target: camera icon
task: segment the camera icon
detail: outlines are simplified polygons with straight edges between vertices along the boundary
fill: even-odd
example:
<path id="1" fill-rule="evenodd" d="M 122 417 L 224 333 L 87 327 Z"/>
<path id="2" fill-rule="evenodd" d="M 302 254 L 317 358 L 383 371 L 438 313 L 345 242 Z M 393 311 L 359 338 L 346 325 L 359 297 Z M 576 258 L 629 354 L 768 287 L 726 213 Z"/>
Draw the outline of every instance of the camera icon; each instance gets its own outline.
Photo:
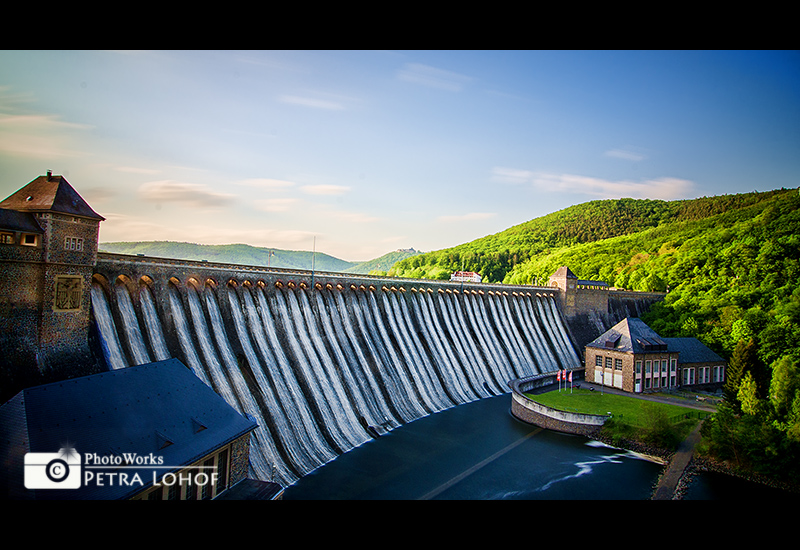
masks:
<path id="1" fill-rule="evenodd" d="M 25 488 L 30 489 L 79 489 L 81 484 L 81 459 L 74 449 L 63 448 L 57 453 L 26 453 L 24 460 L 24 468 Z"/>

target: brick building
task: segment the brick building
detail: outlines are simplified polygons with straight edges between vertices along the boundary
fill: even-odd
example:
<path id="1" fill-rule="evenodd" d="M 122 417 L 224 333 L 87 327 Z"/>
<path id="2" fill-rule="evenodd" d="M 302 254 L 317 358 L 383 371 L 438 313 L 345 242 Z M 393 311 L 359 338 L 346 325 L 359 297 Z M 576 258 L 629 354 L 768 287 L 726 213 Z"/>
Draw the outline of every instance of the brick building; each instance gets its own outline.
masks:
<path id="1" fill-rule="evenodd" d="M 640 319 L 628 317 L 585 346 L 586 381 L 613 387 L 629 392 L 669 391 L 678 389 L 709 390 L 719 389 L 724 381 L 726 363 L 723 359 L 695 338 L 662 338 Z"/>
<path id="2" fill-rule="evenodd" d="M 98 248 L 99 224 L 105 219 L 92 209 L 63 176 L 55 175 L 48 171 L 0 202 L 0 346 L 3 350 L 0 364 L 3 374 L 3 391 L 19 389 L 26 386 L 93 372 L 93 362 L 87 340 L 90 321 L 90 285 Z"/>

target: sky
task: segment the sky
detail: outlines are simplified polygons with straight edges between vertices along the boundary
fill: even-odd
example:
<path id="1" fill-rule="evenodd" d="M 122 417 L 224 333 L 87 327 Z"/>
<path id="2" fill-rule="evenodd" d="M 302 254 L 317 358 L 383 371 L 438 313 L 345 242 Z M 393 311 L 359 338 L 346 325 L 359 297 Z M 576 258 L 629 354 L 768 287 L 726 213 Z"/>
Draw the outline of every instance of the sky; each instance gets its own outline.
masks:
<path id="1" fill-rule="evenodd" d="M 262 247 L 323 252 L 348 261 L 366 261 L 403 247 L 429 251 L 455 246 L 585 201 L 626 197 L 672 200 L 800 186 L 800 54 L 796 51 L 0 51 L 0 199 L 50 170 L 65 177 L 104 219 L 100 231 L 100 242 L 165 240 L 210 244 L 244 243 Z"/>

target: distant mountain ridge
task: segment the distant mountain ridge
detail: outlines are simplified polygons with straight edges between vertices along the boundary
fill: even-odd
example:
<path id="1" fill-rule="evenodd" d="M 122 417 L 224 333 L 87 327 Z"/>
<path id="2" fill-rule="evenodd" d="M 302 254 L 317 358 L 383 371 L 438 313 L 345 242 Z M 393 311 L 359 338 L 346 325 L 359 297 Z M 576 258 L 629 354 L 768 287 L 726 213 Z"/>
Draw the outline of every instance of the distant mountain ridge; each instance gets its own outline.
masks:
<path id="1" fill-rule="evenodd" d="M 321 252 L 282 250 L 273 248 L 259 247 L 243 244 L 208 245 L 184 242 L 164 241 L 135 241 L 131 242 L 104 242 L 99 245 L 99 251 L 134 255 L 139 254 L 155 257 L 237 264 L 244 265 L 309 270 L 313 268 L 320 271 L 341 272 L 367 275 L 370 271 L 379 270 L 387 271 L 396 261 L 421 253 L 412 249 L 394 251 L 375 259 L 362 262 L 352 262 L 340 259 Z"/>

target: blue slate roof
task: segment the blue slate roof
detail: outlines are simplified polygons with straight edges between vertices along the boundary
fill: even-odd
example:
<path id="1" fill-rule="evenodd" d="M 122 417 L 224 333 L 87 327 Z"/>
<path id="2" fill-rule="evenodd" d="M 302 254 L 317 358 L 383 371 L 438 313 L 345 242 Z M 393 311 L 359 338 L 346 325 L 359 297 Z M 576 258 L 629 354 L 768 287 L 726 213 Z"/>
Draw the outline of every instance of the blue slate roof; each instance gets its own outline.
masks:
<path id="1" fill-rule="evenodd" d="M 628 317 L 619 322 L 605 333 L 588 344 L 587 347 L 610 349 L 623 352 L 631 352 L 636 354 L 667 350 L 666 342 L 661 337 L 639 318 Z"/>
<path id="2" fill-rule="evenodd" d="M 0 208 L 0 228 L 31 233 L 40 234 L 44 232 L 33 214 L 4 208 Z"/>
<path id="3" fill-rule="evenodd" d="M 142 486 L 133 487 L 85 485 L 79 489 L 26 489 L 23 484 L 25 453 L 56 453 L 64 447 L 72 447 L 84 459 L 82 466 L 86 472 L 87 453 L 109 458 L 131 452 L 141 457 L 161 457 L 164 466 L 176 466 L 171 469 L 149 469 L 135 470 L 145 482 L 168 471 L 175 471 L 254 429 L 257 425 L 236 411 L 177 359 L 162 361 L 30 388 L 22 391 L 0 408 L 0 458 L 12 465 L 3 471 L 7 488 L 17 498 L 56 499 L 110 499 L 127 498 L 142 490 Z"/>
<path id="4" fill-rule="evenodd" d="M 724 359 L 702 343 L 696 338 L 689 337 L 687 338 L 664 338 L 668 345 L 669 351 L 675 351 L 679 352 L 679 363 L 683 364 L 690 363 L 707 363 L 712 362 L 723 363 Z"/>
<path id="5" fill-rule="evenodd" d="M 629 317 L 621 321 L 602 335 L 589 343 L 587 347 L 606 349 L 637 354 L 660 352 L 678 352 L 678 364 L 716 362 L 725 362 L 721 357 L 695 338 L 662 338 L 645 323 L 641 319 Z"/>

